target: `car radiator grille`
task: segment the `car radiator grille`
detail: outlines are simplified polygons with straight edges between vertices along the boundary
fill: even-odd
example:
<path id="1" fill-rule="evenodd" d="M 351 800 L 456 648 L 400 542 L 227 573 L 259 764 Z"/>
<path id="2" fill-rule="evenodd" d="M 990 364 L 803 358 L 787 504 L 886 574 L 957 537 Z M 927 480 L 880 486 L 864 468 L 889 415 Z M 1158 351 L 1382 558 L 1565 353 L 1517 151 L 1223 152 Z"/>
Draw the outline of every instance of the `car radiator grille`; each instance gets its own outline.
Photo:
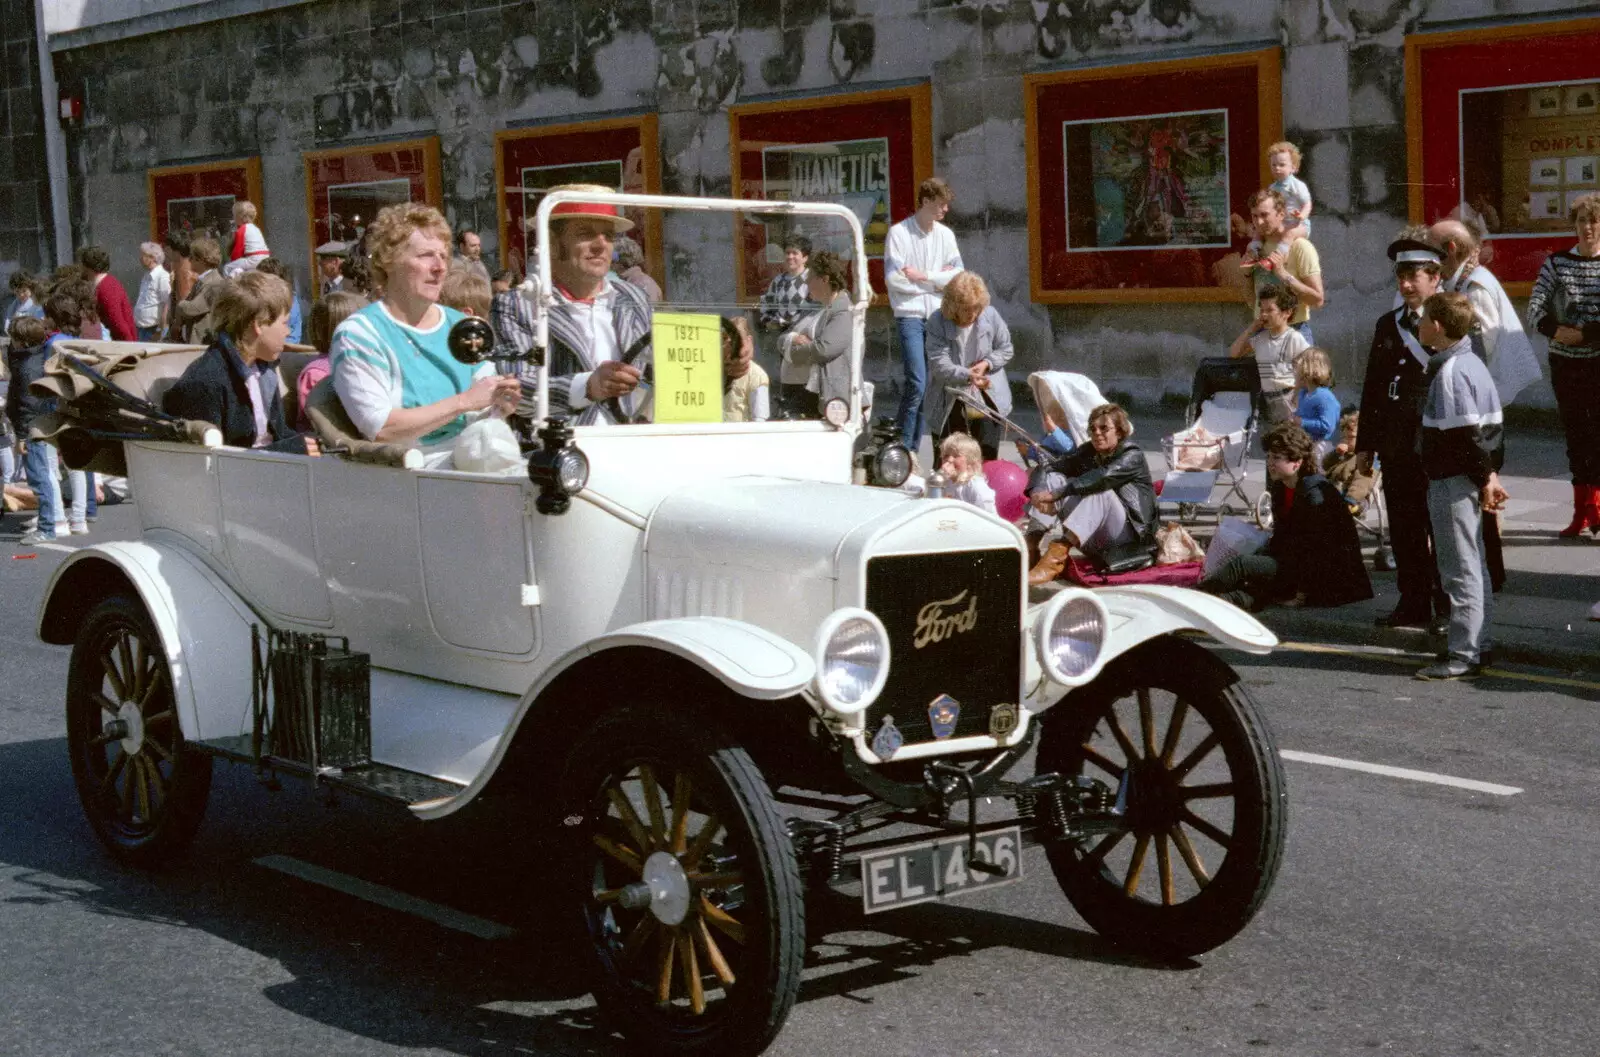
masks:
<path id="1" fill-rule="evenodd" d="M 951 737 L 989 734 L 990 712 L 996 704 L 1019 702 L 1022 673 L 1020 624 L 1023 556 L 1017 549 L 990 550 L 872 558 L 867 565 L 866 606 L 885 623 L 891 646 L 891 667 L 885 689 L 866 712 L 868 741 L 890 715 L 907 744 L 936 740 L 928 709 L 944 694 L 956 700 L 961 710 Z"/>

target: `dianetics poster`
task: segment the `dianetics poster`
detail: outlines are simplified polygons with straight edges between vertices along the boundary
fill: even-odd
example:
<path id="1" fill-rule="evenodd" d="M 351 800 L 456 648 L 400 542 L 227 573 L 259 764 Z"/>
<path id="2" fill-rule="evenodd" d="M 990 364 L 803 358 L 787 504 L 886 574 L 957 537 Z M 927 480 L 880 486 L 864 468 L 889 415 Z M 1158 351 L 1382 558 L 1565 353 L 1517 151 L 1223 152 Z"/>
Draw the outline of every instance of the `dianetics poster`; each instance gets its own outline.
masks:
<path id="1" fill-rule="evenodd" d="M 890 147 L 888 139 L 881 137 L 848 141 L 784 145 L 765 148 L 762 152 L 762 174 L 764 197 L 769 199 L 810 202 L 830 202 L 844 205 L 854 213 L 862 226 L 867 258 L 882 258 L 890 220 Z M 853 250 L 848 230 L 821 226 L 812 233 L 815 250 L 832 250 L 848 260 Z M 771 237 L 768 245 L 775 245 L 780 240 Z"/>

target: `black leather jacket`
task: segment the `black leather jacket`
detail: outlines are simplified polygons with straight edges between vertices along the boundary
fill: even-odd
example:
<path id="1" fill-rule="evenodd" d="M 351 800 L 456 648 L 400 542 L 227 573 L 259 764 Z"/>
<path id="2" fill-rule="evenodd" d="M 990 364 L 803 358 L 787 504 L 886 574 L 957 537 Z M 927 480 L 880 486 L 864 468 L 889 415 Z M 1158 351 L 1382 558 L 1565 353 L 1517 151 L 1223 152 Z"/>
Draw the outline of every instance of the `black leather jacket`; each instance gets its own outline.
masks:
<path id="1" fill-rule="evenodd" d="M 1155 534 L 1159 524 L 1155 491 L 1148 464 L 1142 449 L 1124 438 L 1110 454 L 1101 457 L 1087 441 L 1054 461 L 1035 470 L 1029 483 L 1029 494 L 1042 487 L 1046 473 L 1062 474 L 1069 479 L 1053 494 L 1056 501 L 1075 495 L 1087 495 L 1106 490 L 1113 490 L 1126 510 L 1129 523 L 1138 533 L 1137 540 L 1105 556 L 1108 566 L 1117 571 L 1129 563 L 1132 568 L 1140 567 L 1137 556 L 1152 557 L 1156 543 Z"/>

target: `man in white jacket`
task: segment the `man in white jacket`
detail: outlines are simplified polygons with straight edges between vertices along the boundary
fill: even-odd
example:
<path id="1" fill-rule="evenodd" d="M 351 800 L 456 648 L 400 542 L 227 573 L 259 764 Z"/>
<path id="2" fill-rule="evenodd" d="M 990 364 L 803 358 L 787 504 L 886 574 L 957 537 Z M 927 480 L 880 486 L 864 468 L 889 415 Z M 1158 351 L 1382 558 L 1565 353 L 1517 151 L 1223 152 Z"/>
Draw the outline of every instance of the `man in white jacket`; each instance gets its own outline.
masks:
<path id="1" fill-rule="evenodd" d="M 925 427 L 922 409 L 927 373 L 924 339 L 926 320 L 939 308 L 944 287 L 964 268 L 953 232 L 941 222 L 948 211 L 954 195 L 947 183 L 937 177 L 924 180 L 918 187 L 916 213 L 890 228 L 885 253 L 885 278 L 896 325 L 905 377 L 897 424 L 902 440 L 911 451 L 916 450 Z"/>

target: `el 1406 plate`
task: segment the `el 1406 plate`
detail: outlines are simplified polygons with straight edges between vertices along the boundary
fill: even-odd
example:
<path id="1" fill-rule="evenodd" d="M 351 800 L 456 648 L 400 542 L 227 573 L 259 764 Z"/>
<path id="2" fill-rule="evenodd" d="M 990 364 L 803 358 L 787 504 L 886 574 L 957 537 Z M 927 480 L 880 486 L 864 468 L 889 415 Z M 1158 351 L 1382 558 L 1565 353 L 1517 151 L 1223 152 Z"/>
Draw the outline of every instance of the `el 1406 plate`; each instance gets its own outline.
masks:
<path id="1" fill-rule="evenodd" d="M 860 859 L 864 913 L 869 914 L 947 898 L 1014 882 L 1022 877 L 1022 847 L 1020 826 L 981 833 L 977 839 L 977 857 L 1001 868 L 1005 872 L 995 875 L 969 869 L 967 836 L 945 838 L 866 853 Z"/>

